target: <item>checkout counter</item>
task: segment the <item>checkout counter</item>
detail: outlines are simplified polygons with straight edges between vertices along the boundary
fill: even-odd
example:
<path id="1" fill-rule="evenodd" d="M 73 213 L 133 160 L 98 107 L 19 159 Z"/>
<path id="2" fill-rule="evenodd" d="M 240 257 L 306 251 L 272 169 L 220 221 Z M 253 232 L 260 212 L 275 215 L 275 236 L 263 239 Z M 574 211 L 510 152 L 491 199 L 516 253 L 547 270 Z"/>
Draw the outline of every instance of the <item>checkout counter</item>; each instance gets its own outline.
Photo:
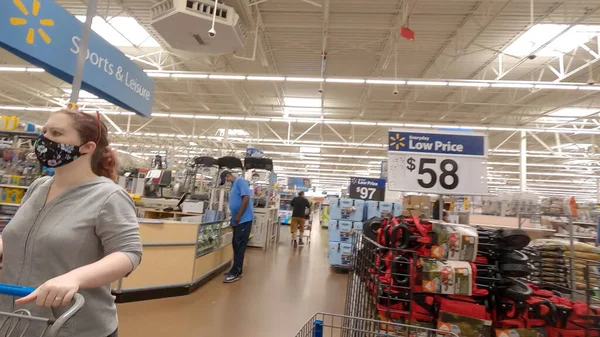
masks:
<path id="1" fill-rule="evenodd" d="M 168 297 L 188 295 L 213 277 L 222 274 L 229 267 L 233 257 L 231 245 L 232 235 L 228 220 L 204 223 L 200 223 L 199 217 L 183 218 L 181 220 L 159 219 L 139 219 L 140 233 L 143 246 L 143 253 L 142 262 L 138 268 L 127 277 L 112 284 L 112 291 L 118 303 L 146 300 Z"/>

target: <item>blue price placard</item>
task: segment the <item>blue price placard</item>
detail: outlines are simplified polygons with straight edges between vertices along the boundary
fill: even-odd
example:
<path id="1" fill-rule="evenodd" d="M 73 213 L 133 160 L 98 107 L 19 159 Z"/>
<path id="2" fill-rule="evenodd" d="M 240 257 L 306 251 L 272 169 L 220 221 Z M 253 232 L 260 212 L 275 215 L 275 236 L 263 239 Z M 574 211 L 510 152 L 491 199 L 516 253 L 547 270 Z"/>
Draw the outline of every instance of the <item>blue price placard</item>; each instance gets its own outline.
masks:
<path id="1" fill-rule="evenodd" d="M 384 201 L 385 197 L 386 180 L 384 179 L 367 178 L 355 177 L 350 178 L 349 193 L 349 197 L 352 199 L 370 200 L 377 201 Z"/>
<path id="2" fill-rule="evenodd" d="M 440 154 L 460 156 L 473 156 L 486 157 L 486 140 L 484 135 L 472 134 L 457 134 L 450 132 L 441 133 L 431 132 L 395 131 L 389 131 L 388 144 L 390 152 L 415 153 L 421 153 Z"/>
<path id="3" fill-rule="evenodd" d="M 83 89 L 114 104 L 144 116 L 150 116 L 154 97 L 154 82 L 139 66 L 93 31 L 90 35 L 88 50 L 82 50 L 80 46 L 83 24 L 69 12 L 52 0 L 5 0 L 0 3 L 0 47 L 5 49 L 28 62 L 44 69 L 49 73 L 72 84 L 78 53 L 85 53 L 86 57 L 82 86 Z"/>

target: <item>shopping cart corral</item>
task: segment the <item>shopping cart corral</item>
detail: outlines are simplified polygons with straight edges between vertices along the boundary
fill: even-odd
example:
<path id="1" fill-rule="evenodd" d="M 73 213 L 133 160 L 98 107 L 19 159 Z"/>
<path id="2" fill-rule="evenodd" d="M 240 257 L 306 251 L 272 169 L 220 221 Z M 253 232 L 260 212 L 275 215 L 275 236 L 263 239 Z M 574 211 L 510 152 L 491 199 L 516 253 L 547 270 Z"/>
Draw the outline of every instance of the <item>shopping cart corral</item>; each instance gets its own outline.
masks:
<path id="1" fill-rule="evenodd" d="M 13 312 L 0 312 L 0 335 L 3 337 L 31 337 L 30 330 L 42 331 L 40 335 L 34 337 L 56 337 L 68 321 L 81 310 L 85 302 L 82 294 L 75 294 L 72 306 L 56 319 L 52 318 L 39 317 L 33 316 L 29 310 L 23 309 L 18 309 Z M 23 297 L 28 295 L 35 290 L 34 288 L 12 285 L 0 284 L 0 295 L 6 296 Z"/>
<path id="2" fill-rule="evenodd" d="M 438 334 L 448 337 L 460 337 L 456 334 L 451 332 L 410 325 L 387 322 L 363 318 L 340 315 L 325 313 L 318 313 L 312 317 L 298 333 L 295 337 L 373 337 L 396 336 L 410 336 L 421 337 L 434 336 Z"/>

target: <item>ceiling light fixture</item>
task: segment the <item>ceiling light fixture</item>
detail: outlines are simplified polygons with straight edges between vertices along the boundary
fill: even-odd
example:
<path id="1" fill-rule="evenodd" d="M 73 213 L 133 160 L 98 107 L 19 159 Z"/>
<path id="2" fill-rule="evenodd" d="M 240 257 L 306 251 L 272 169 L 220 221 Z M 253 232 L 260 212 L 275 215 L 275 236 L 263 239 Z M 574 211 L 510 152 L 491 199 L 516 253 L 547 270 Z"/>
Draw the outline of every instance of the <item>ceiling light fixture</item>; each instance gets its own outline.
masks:
<path id="1" fill-rule="evenodd" d="M 406 83 L 406 81 L 402 80 L 389 80 L 371 79 L 367 79 L 366 82 L 368 84 L 375 84 L 394 85 L 405 85 Z"/>
<path id="2" fill-rule="evenodd" d="M 210 74 L 209 77 L 211 79 L 231 80 L 245 80 L 246 78 L 246 76 L 240 75 L 234 75 L 216 74 Z"/>
<path id="3" fill-rule="evenodd" d="M 366 82 L 366 80 L 364 79 L 360 79 L 340 78 L 326 78 L 326 82 L 331 83 L 350 83 L 361 84 Z"/>
<path id="4" fill-rule="evenodd" d="M 285 79 L 285 77 L 272 76 L 247 76 L 247 80 L 254 81 L 284 81 Z"/>
<path id="5" fill-rule="evenodd" d="M 171 76 L 171 77 L 176 78 L 187 78 L 200 79 L 204 79 L 208 78 L 209 75 L 207 74 L 195 74 L 177 73 L 173 73 Z"/>
<path id="6" fill-rule="evenodd" d="M 323 82 L 324 80 L 323 78 L 319 78 L 303 77 L 286 77 L 286 81 L 291 82 Z"/>
<path id="7" fill-rule="evenodd" d="M 407 80 L 407 85 L 422 86 L 444 86 L 448 85 L 448 82 L 446 81 L 431 81 L 413 80 L 409 80 L 408 82 Z"/>

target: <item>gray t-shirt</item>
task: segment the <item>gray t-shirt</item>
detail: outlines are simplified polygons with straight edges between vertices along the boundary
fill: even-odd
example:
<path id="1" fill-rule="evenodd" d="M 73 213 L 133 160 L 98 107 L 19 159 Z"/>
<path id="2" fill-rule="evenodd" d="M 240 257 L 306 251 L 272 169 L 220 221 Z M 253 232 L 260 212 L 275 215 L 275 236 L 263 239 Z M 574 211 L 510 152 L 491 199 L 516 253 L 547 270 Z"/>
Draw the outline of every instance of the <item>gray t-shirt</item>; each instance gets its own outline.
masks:
<path id="1" fill-rule="evenodd" d="M 69 189 L 44 206 L 53 178 L 44 177 L 36 180 L 26 193 L 22 205 L 2 234 L 4 248 L 3 265 L 3 283 L 37 287 L 48 280 L 97 261 L 112 253 L 121 252 L 129 257 L 134 268 L 141 262 L 142 248 L 134 203 L 128 194 L 119 186 L 107 178 L 99 177 Z M 104 337 L 110 335 L 118 327 L 116 307 L 109 284 L 98 288 L 79 290 L 85 299 L 85 304 L 81 311 L 71 319 L 61 331 L 59 336 L 94 337 Z M 9 311 L 22 308 L 30 310 L 32 315 L 49 318 L 55 318 L 62 314 L 68 307 L 49 309 L 37 307 L 33 304 L 22 306 L 15 306 L 13 297 L 0 295 L 0 311 Z M 42 325 L 31 323 L 25 336 L 40 336 L 43 330 Z M 4 331 L 0 331 L 0 335 L 4 335 Z"/>

